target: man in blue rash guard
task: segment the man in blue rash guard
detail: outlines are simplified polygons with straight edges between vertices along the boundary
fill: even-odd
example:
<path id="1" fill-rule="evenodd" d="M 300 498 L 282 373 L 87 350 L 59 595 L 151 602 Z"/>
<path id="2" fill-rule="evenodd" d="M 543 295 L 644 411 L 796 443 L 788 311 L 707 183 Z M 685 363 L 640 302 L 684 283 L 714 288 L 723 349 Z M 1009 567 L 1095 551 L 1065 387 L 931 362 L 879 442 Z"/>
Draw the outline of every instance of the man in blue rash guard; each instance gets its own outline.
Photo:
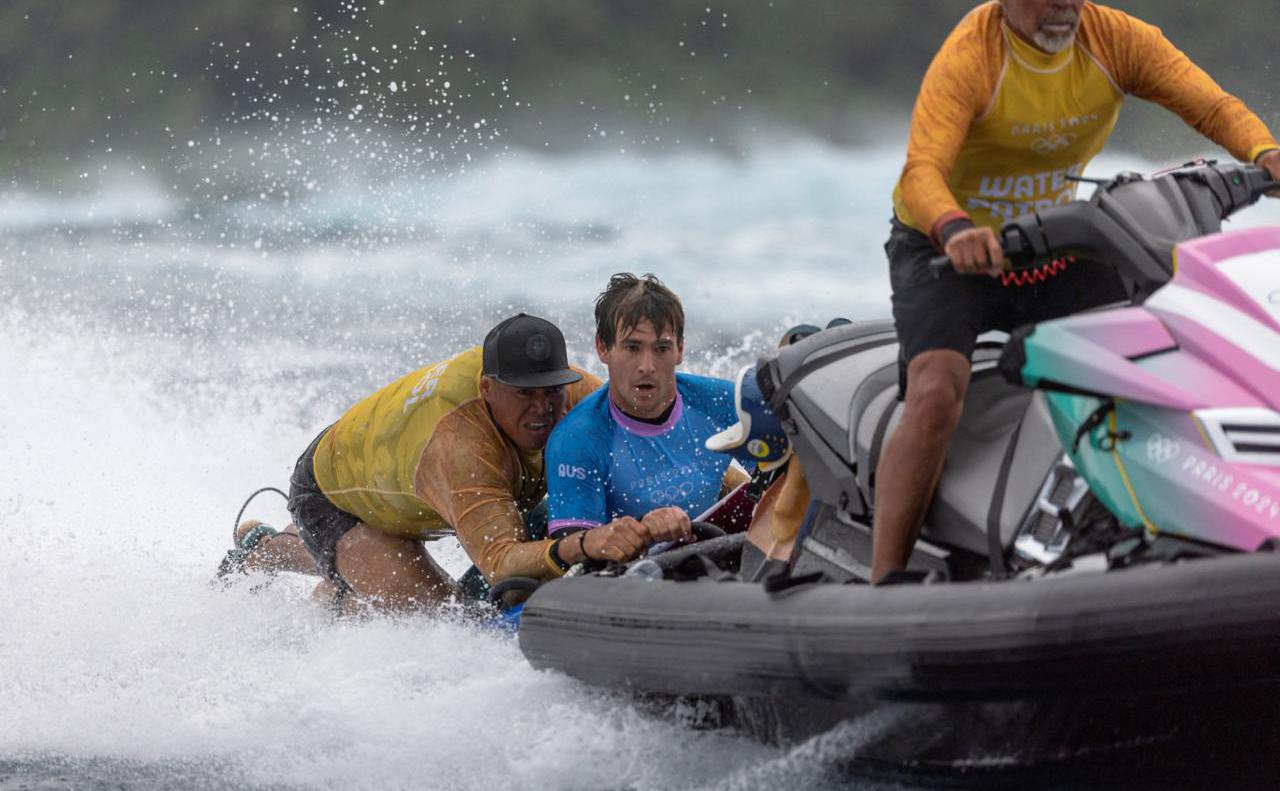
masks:
<path id="1" fill-rule="evenodd" d="M 595 304 L 597 355 L 609 372 L 608 385 L 581 401 L 555 429 L 546 448 L 550 534 L 581 530 L 580 540 L 588 550 L 597 542 L 586 540 L 593 528 L 617 529 L 638 521 L 653 535 L 689 535 L 690 517 L 700 514 L 748 477 L 742 470 L 730 466 L 728 455 L 706 451 L 704 440 L 736 422 L 733 382 L 675 372 L 683 357 L 684 314 L 679 298 L 653 275 L 614 274 Z"/>

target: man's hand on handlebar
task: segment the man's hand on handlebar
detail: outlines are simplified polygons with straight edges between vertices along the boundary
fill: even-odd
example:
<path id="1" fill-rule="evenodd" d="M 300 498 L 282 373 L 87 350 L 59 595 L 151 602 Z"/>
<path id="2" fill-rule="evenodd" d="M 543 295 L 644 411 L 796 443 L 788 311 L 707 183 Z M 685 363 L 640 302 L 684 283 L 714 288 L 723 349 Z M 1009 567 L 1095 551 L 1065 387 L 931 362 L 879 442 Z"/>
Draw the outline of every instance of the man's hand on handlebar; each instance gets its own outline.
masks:
<path id="1" fill-rule="evenodd" d="M 604 525 L 588 529 L 582 539 L 581 547 L 585 550 L 588 559 L 624 563 L 637 557 L 651 545 L 650 529 L 640 522 L 629 516 L 622 516 Z M 564 541 L 561 548 L 573 548 L 568 551 L 562 551 L 561 556 L 566 562 L 573 563 L 582 560 L 577 551 L 579 541 Z"/>
<path id="2" fill-rule="evenodd" d="M 692 536 L 690 519 L 683 509 L 673 506 L 668 506 L 651 511 L 644 516 L 641 521 L 649 531 L 650 537 L 654 542 L 661 542 L 683 540 Z"/>
<path id="3" fill-rule="evenodd" d="M 957 273 L 963 275 L 970 275 L 982 273 L 995 277 L 1005 268 L 1005 261 L 1000 242 L 993 230 L 986 227 L 975 227 L 956 232 L 946 243 L 945 252 Z"/>
<path id="4" fill-rule="evenodd" d="M 1273 181 L 1280 181 L 1280 149 L 1272 149 L 1260 155 L 1255 162 L 1257 166 L 1267 171 Z M 1280 198 L 1280 190 L 1274 190 L 1266 193 L 1268 197 L 1275 198 Z"/>

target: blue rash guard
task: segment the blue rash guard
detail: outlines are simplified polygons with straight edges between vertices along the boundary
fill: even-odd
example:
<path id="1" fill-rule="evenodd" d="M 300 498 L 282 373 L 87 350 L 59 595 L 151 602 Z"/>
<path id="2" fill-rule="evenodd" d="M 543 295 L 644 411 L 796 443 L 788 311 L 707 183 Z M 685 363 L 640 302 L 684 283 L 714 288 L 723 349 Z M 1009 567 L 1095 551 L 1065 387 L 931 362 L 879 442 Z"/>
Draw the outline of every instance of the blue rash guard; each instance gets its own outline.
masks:
<path id="1" fill-rule="evenodd" d="M 679 506 L 693 519 L 718 501 L 730 456 L 710 451 L 703 446 L 706 439 L 738 421 L 734 403 L 734 384 L 729 381 L 680 373 L 676 375 L 677 396 L 669 418 L 659 426 L 629 418 L 613 403 L 606 386 L 581 401 L 556 427 L 544 452 L 548 477 L 549 533 L 573 527 L 595 527 L 625 515 L 638 519 L 659 507 Z"/>

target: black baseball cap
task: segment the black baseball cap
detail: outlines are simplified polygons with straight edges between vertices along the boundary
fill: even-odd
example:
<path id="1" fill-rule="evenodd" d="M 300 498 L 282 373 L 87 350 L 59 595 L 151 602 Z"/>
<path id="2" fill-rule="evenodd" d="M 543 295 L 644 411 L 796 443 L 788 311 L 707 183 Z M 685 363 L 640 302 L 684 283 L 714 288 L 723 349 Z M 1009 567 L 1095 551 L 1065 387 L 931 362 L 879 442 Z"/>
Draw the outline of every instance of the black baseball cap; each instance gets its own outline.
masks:
<path id="1" fill-rule="evenodd" d="M 543 388 L 565 385 L 581 380 L 581 375 L 569 367 L 564 336 L 555 325 L 541 318 L 521 313 L 500 322 L 488 333 L 483 344 L 482 373 L 501 383 L 516 388 Z"/>

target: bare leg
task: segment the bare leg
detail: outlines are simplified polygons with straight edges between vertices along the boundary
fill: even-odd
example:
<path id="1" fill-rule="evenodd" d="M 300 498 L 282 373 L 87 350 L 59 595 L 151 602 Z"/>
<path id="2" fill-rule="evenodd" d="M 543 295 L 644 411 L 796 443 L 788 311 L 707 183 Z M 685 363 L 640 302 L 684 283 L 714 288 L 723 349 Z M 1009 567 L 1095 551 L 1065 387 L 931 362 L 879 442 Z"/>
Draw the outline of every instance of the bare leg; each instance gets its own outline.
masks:
<path id="1" fill-rule="evenodd" d="M 260 539 L 244 558 L 244 567 L 248 570 L 254 570 L 271 572 L 286 571 L 314 575 L 318 574 L 315 561 L 304 545 L 295 526 L 291 523 L 282 532 Z M 257 520 L 246 520 L 237 528 L 235 536 L 237 546 L 241 537 L 261 523 Z"/>
<path id="2" fill-rule="evenodd" d="M 970 372 L 970 362 L 961 354 L 951 350 L 930 350 L 913 357 L 908 366 L 908 387 L 903 415 L 885 448 L 877 469 L 873 534 L 872 582 L 891 570 L 904 568 L 917 538 L 941 472 L 947 445 L 960 420 Z"/>
<path id="3" fill-rule="evenodd" d="M 354 603 L 350 600 L 354 597 L 348 596 L 338 598 L 339 588 L 331 580 L 322 578 L 317 584 L 311 595 L 312 600 L 329 608 L 336 615 L 351 615 L 355 613 Z"/>
<path id="4" fill-rule="evenodd" d="M 386 534 L 361 523 L 343 535 L 337 543 L 337 566 L 339 573 L 362 600 L 367 600 L 376 608 L 391 611 L 406 611 L 423 609 L 438 604 L 453 593 L 453 584 L 449 575 L 441 569 L 425 550 L 421 541 Z M 318 589 L 317 595 L 325 594 Z"/>

